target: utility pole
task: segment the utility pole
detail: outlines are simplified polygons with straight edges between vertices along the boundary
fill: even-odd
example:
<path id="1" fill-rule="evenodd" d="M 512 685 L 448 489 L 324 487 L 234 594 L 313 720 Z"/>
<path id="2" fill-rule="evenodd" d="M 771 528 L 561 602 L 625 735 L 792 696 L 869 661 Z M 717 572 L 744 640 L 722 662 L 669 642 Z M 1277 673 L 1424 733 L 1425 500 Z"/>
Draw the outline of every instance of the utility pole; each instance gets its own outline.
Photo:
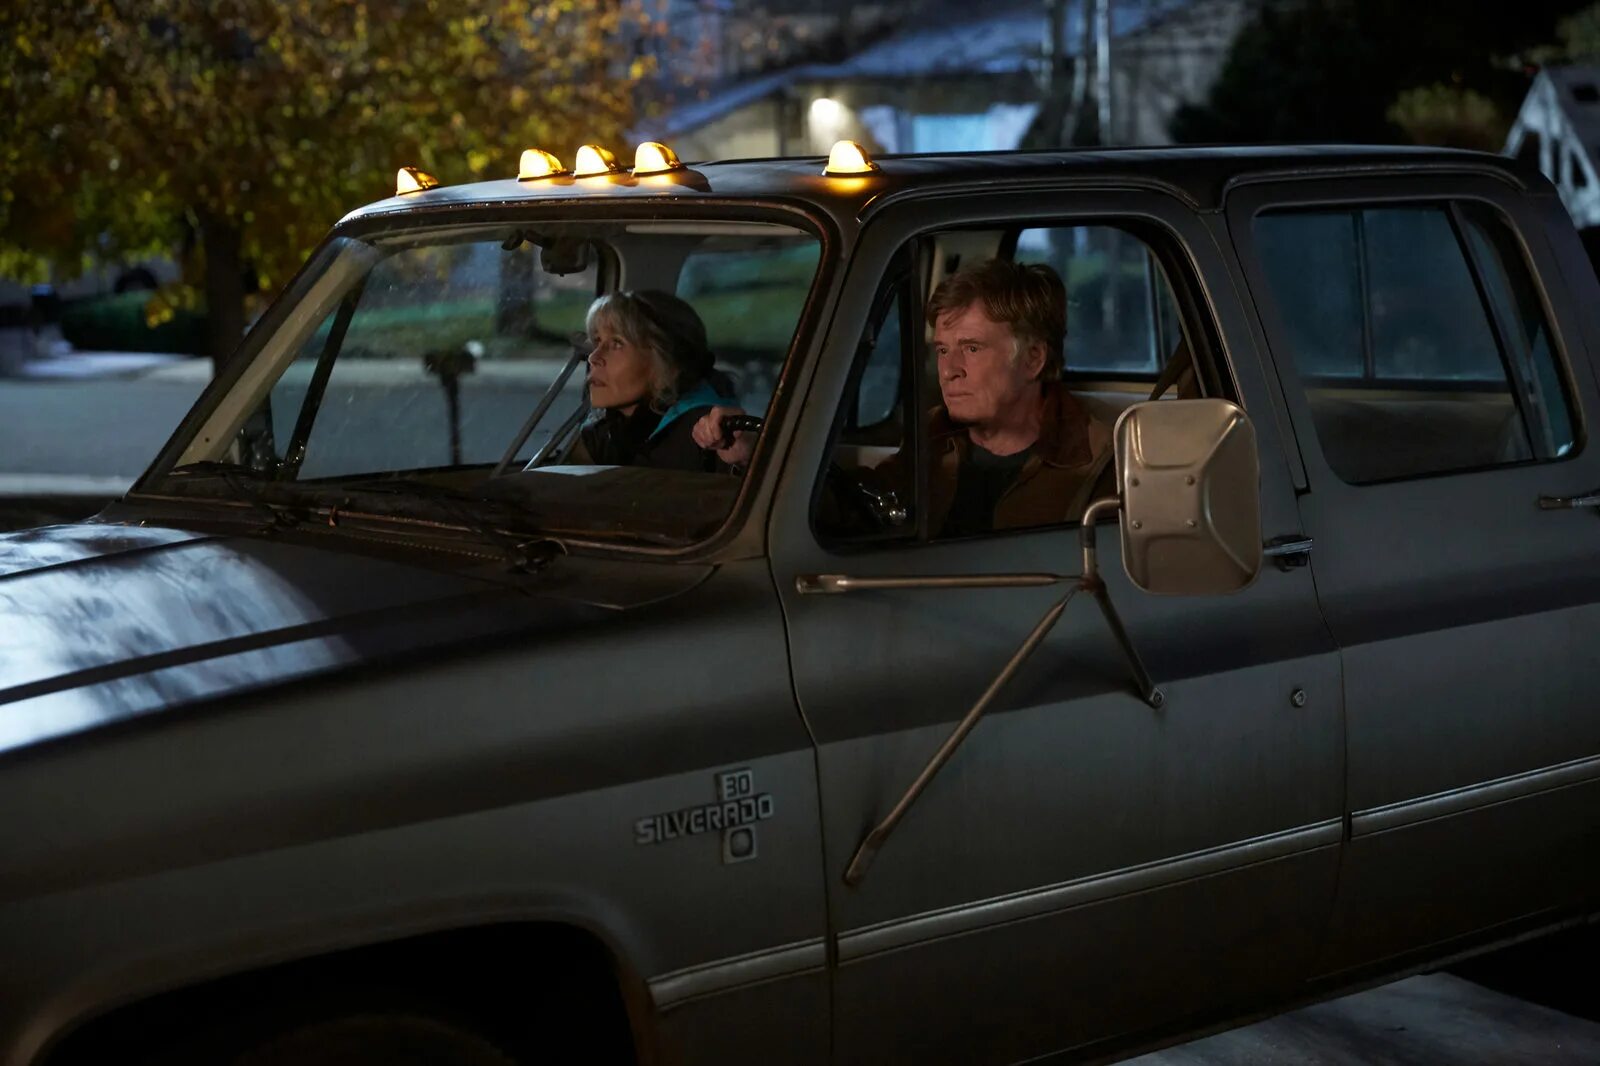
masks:
<path id="1" fill-rule="evenodd" d="M 1073 89 L 1067 131 L 1068 143 L 1074 145 L 1095 143 L 1096 138 L 1088 137 L 1088 103 L 1091 91 L 1090 76 L 1094 38 L 1094 7 L 1098 0 L 1079 0 L 1079 46 L 1074 68 Z"/>
<path id="2" fill-rule="evenodd" d="M 1045 47 L 1046 51 L 1045 94 L 1047 102 L 1064 99 L 1070 91 L 1068 81 L 1070 58 L 1067 45 L 1067 10 L 1070 0 L 1045 0 L 1047 29 Z"/>
<path id="3" fill-rule="evenodd" d="M 1073 59 L 1068 44 L 1070 10 L 1084 0 L 1044 0 L 1045 25 L 1041 51 L 1043 62 L 1039 75 L 1040 107 L 1018 147 L 1036 149 L 1053 149 L 1069 145 L 1072 140 L 1078 96 L 1078 78 L 1082 63 Z"/>
<path id="4" fill-rule="evenodd" d="M 1043 49 L 1046 62 L 1043 78 L 1041 109 L 1023 143 L 1030 147 L 1087 146 L 1108 143 L 1111 123 L 1111 72 L 1110 68 L 1111 0 L 1044 0 L 1046 22 Z M 1075 56 L 1068 53 L 1073 11 L 1077 14 L 1078 47 Z"/>
<path id="5" fill-rule="evenodd" d="M 1110 52 L 1111 40 L 1111 0 L 1094 0 L 1095 6 L 1094 18 L 1095 62 L 1098 143 L 1103 145 L 1111 143 L 1111 126 L 1112 116 Z"/>

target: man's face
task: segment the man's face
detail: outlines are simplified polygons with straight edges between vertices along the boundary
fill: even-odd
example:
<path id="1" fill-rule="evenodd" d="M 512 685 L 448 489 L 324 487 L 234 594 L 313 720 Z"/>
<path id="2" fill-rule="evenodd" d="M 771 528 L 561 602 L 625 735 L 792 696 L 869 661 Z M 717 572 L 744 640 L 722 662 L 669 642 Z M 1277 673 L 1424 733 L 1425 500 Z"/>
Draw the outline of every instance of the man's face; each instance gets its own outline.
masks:
<path id="1" fill-rule="evenodd" d="M 1042 343 L 1029 344 L 1013 361 L 1017 348 L 1015 336 L 1010 326 L 990 320 L 981 301 L 970 306 L 947 313 L 935 322 L 933 344 L 942 396 L 949 415 L 956 422 L 982 426 L 1006 421 L 1009 414 L 1030 397 L 1045 355 Z"/>

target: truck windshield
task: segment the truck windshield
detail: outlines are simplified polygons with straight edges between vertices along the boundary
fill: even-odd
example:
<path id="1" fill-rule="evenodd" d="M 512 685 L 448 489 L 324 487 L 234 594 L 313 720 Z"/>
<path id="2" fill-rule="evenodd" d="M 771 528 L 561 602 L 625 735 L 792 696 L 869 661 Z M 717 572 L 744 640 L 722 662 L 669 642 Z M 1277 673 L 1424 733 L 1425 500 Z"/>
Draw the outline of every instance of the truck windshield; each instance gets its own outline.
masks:
<path id="1" fill-rule="evenodd" d="M 206 413 L 137 488 L 140 493 L 238 496 L 244 478 L 254 499 L 267 495 L 317 502 L 369 491 L 423 502 L 479 498 L 514 507 L 522 521 L 546 532 L 589 533 L 667 543 L 697 540 L 720 526 L 739 491 L 743 463 L 693 442 L 692 427 L 712 404 L 764 417 L 817 271 L 821 245 L 809 230 L 762 220 L 663 219 L 478 224 L 400 230 L 330 243 L 272 317 L 269 334 L 246 347 L 248 362 L 223 394 L 205 397 Z"/>

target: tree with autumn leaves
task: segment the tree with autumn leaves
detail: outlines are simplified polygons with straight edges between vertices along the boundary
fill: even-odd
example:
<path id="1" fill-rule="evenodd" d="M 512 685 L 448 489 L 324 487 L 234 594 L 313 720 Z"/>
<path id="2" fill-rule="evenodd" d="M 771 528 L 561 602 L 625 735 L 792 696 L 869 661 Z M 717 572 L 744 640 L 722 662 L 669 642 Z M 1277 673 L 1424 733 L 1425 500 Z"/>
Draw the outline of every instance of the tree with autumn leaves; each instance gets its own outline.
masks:
<path id="1" fill-rule="evenodd" d="M 11 0 L 0 8 L 0 276 L 37 277 L 45 264 L 87 263 L 90 257 L 182 252 L 186 285 L 157 295 L 151 310 L 159 316 L 165 301 L 204 298 L 210 353 L 225 358 L 243 333 L 248 277 L 269 291 L 285 282 L 328 228 L 351 208 L 392 193 L 396 168 L 411 163 L 449 183 L 514 173 L 522 148 L 538 145 L 569 151 L 584 141 L 614 139 L 630 121 L 635 87 L 649 72 L 649 38 L 660 30 L 632 0 Z"/>

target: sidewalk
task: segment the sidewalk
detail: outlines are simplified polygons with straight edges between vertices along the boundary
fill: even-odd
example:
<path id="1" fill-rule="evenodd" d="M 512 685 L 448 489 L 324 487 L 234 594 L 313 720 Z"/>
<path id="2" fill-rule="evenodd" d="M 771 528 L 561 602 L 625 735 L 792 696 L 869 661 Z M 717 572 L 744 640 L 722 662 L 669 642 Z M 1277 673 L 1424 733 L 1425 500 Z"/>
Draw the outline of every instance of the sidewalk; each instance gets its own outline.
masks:
<path id="1" fill-rule="evenodd" d="M 336 364 L 331 381 L 339 387 L 362 386 L 394 387 L 418 385 L 439 388 L 439 378 L 425 369 L 418 359 L 350 359 Z M 482 360 L 473 372 L 460 376 L 461 389 L 515 387 L 542 388 L 549 385 L 560 372 L 563 362 L 553 359 Z M 181 357 L 132 371 L 144 381 L 204 385 L 213 377 L 210 359 Z M 296 360 L 279 379 L 283 384 L 300 386 L 308 383 L 315 368 L 312 360 Z M 581 382 L 580 370 L 574 372 L 575 379 Z M 97 355 L 115 356 L 119 353 L 93 353 Z"/>
<path id="2" fill-rule="evenodd" d="M 81 353 L 59 337 L 49 334 L 35 335 L 28 329 L 0 329 L 0 380 L 83 380 L 134 375 L 159 368 L 197 362 L 209 364 L 209 360 L 167 353 L 94 351 Z"/>
<path id="3" fill-rule="evenodd" d="M 198 362 L 210 364 L 208 360 L 156 353 L 112 352 L 73 352 L 33 359 L 21 364 L 9 378 L 25 380 L 90 380 L 111 377 L 130 377 L 161 368 Z M 209 365 L 204 368 L 209 379 Z"/>
<path id="4" fill-rule="evenodd" d="M 1460 1063 L 1510 1064 L 1525 1063 L 1546 1066 L 1587 1066 L 1600 1060 L 1600 1024 L 1494 991 L 1444 972 L 1415 977 L 1288 1013 L 1258 1023 L 1126 1061 L 1123 1066 L 1252 1066 L 1259 1063 L 1312 1064 L 1319 1066 L 1453 1066 Z"/>

